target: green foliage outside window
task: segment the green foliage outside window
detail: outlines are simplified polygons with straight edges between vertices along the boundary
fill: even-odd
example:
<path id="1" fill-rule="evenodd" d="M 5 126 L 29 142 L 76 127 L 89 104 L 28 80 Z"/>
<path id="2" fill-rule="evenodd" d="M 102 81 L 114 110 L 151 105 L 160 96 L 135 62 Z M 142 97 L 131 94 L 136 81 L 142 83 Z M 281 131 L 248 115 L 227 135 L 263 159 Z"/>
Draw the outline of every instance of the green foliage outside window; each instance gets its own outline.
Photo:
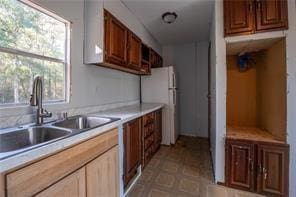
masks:
<path id="1" fill-rule="evenodd" d="M 67 23 L 61 21 L 38 10 L 27 5 L 22 2 L 14 0 L 0 0 L 0 105 L 13 104 L 24 104 L 29 102 L 31 92 L 31 88 L 34 76 L 38 74 L 43 76 L 44 86 L 44 101 L 65 101 L 67 53 L 66 55 L 67 46 Z"/>

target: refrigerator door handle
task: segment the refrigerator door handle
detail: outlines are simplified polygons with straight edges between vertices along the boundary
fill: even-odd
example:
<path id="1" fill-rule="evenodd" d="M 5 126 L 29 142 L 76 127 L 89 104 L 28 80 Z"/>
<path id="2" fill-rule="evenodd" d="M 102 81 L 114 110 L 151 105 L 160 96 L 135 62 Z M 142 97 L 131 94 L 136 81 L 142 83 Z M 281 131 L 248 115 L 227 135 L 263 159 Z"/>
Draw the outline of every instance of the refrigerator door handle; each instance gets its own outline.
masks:
<path id="1" fill-rule="evenodd" d="M 172 73 L 172 75 L 173 85 L 172 83 L 173 87 L 176 87 L 175 83 L 176 81 L 175 73 Z"/>
<path id="2" fill-rule="evenodd" d="M 176 105 L 176 92 L 177 91 L 173 90 L 173 105 Z"/>

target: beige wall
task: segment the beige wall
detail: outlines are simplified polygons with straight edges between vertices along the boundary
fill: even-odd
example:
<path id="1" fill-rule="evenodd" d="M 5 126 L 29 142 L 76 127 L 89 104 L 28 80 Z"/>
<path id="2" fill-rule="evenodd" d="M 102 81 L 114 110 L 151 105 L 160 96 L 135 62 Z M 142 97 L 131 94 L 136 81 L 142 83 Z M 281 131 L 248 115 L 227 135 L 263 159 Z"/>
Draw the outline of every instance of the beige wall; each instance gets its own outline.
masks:
<path id="1" fill-rule="evenodd" d="M 241 126 L 258 127 L 268 131 L 281 140 L 286 141 L 286 65 L 285 40 L 280 40 L 268 49 L 258 52 L 252 54 L 256 62 L 250 69 L 244 72 L 239 72 L 237 65 L 237 56 L 227 56 L 227 125 Z"/>
<path id="2" fill-rule="evenodd" d="M 258 83 L 258 122 L 260 127 L 267 130 L 280 139 L 286 141 L 286 76 L 286 62 L 285 41 L 281 40 L 268 49 L 263 52 L 260 64 L 257 67 L 258 73 L 257 77 Z"/>
<path id="3" fill-rule="evenodd" d="M 237 56 L 232 55 L 227 57 L 227 125 L 240 126 L 248 126 L 253 127 L 257 126 L 257 70 L 257 66 L 252 67 L 248 70 L 244 72 L 239 72 L 237 64 Z"/>

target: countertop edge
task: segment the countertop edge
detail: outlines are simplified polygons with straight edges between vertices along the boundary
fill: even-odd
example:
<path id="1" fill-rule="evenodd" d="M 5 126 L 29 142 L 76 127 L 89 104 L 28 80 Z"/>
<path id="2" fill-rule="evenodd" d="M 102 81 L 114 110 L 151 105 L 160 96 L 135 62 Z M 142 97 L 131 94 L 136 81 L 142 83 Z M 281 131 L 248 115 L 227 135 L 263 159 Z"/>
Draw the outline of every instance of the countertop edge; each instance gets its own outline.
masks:
<path id="1" fill-rule="evenodd" d="M 108 116 L 117 110 L 122 110 L 122 114 L 126 108 L 126 110 L 138 107 L 140 111 L 131 115 L 130 114 L 124 117 L 119 120 L 103 126 L 98 128 L 96 128 L 80 133 L 76 135 L 65 138 L 49 144 L 12 156 L 2 160 L 0 160 L 0 173 L 7 173 L 21 167 L 56 153 L 82 142 L 118 127 L 132 120 L 140 117 L 144 115 L 163 108 L 166 104 L 154 103 L 146 103 L 148 104 L 143 104 L 127 106 L 99 112 L 91 114 L 96 114 L 104 116 Z M 142 109 L 144 105 L 144 109 Z"/>

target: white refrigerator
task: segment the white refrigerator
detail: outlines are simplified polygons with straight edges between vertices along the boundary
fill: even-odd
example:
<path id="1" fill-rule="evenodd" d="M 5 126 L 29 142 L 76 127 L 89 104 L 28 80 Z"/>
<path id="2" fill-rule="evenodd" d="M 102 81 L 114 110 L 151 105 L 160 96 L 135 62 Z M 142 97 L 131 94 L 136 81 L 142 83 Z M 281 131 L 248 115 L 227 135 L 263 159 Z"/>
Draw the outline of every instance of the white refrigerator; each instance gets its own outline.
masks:
<path id="1" fill-rule="evenodd" d="M 161 103 L 165 104 L 162 114 L 162 144 L 166 145 L 175 144 L 178 137 L 177 114 L 177 82 L 174 68 L 172 65 L 167 67 L 155 68 L 151 70 L 151 75 L 147 76 L 141 76 L 141 98 L 143 103 Z"/>

